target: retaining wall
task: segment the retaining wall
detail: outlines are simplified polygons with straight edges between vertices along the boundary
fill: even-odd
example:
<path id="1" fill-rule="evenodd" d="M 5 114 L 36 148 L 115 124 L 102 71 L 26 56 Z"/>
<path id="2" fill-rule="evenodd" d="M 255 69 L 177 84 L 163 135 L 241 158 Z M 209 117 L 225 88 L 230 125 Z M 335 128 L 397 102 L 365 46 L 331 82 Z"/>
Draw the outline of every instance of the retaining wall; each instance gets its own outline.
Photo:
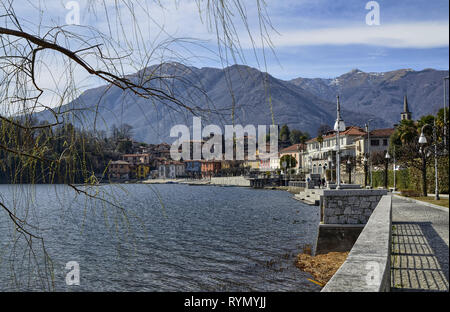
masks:
<path id="1" fill-rule="evenodd" d="M 390 268 L 391 246 L 392 212 L 392 198 L 388 195 L 384 195 L 381 199 L 373 212 L 350 252 L 346 260 L 336 273 L 321 291 L 323 292 L 381 292 L 390 290 Z"/>
<path id="2" fill-rule="evenodd" d="M 250 186 L 250 180 L 245 179 L 243 176 L 235 176 L 233 177 L 212 177 L 210 181 L 210 184 L 217 185 L 239 186 L 251 187 Z"/>
<path id="3" fill-rule="evenodd" d="M 387 190 L 348 189 L 350 190 L 324 190 L 322 199 L 321 220 L 325 224 L 365 224 L 367 222 L 382 196 L 387 194 Z"/>

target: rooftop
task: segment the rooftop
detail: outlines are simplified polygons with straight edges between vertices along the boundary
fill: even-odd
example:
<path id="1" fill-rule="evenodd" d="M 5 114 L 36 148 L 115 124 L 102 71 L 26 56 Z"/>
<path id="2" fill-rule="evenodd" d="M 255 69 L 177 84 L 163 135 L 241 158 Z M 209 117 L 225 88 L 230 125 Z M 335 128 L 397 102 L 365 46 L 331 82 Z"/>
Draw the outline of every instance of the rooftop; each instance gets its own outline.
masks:
<path id="1" fill-rule="evenodd" d="M 357 126 L 348 126 L 345 131 L 341 131 L 340 134 L 341 135 L 358 136 L 362 136 L 366 134 L 366 132 L 361 128 Z M 335 131 L 330 134 L 324 135 L 326 136 L 322 136 L 323 139 L 326 139 L 337 136 Z M 318 137 L 306 141 L 308 142 L 305 143 L 311 143 L 317 141 Z"/>
<path id="2" fill-rule="evenodd" d="M 300 151 L 305 149 L 305 145 L 300 143 L 301 144 L 295 144 L 285 148 L 280 151 L 280 153 L 295 152 Z"/>
<path id="3" fill-rule="evenodd" d="M 384 137 L 388 137 L 392 135 L 395 131 L 395 129 L 393 128 L 388 128 L 384 129 L 377 129 L 369 132 L 371 136 Z"/>

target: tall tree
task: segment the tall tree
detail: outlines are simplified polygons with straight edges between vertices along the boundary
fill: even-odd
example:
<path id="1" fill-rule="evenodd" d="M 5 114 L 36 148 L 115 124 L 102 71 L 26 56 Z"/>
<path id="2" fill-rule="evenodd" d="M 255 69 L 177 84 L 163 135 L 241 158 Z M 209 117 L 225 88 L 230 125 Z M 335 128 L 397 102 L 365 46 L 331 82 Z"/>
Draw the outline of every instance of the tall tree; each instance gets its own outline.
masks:
<path id="1" fill-rule="evenodd" d="M 128 226 L 130 221 L 124 208 L 111 201 L 107 195 L 93 185 L 89 189 L 73 184 L 81 177 L 88 183 L 94 172 L 86 160 L 95 152 L 87 152 L 91 144 L 96 147 L 95 153 L 104 153 L 102 143 L 97 140 L 90 140 L 83 131 L 67 128 L 65 124 L 81 125 L 92 124 L 95 130 L 97 123 L 104 122 L 99 109 L 100 103 L 80 103 L 64 106 L 78 98 L 85 86 L 91 83 L 108 85 L 108 90 L 117 90 L 124 94 L 133 94 L 145 100 L 146 105 L 141 111 L 151 111 L 160 102 L 170 111 L 192 114 L 205 113 L 217 113 L 212 109 L 198 108 L 198 98 L 182 97 L 174 88 L 176 81 L 187 84 L 177 72 L 164 71 L 168 62 L 178 61 L 185 64 L 188 59 L 198 57 L 201 40 L 177 38 L 167 32 L 166 27 L 155 19 L 170 1 L 138 0 L 96 1 L 85 0 L 86 8 L 83 12 L 83 22 L 98 21 L 95 25 L 80 24 L 80 20 L 70 24 L 62 18 L 52 15 L 55 10 L 47 7 L 51 1 L 34 1 L 0 0 L 0 112 L 0 147 L 1 165 L 11 173 L 11 183 L 21 183 L 26 178 L 27 183 L 43 182 L 44 177 L 51 177 L 51 182 L 55 182 L 57 176 L 73 191 L 89 199 L 97 199 L 110 207 L 107 212 L 116 211 L 118 216 L 114 224 Z M 265 0 L 254 0 L 254 14 L 247 9 L 249 2 L 239 1 L 195 0 L 200 20 L 204 22 L 206 30 L 216 35 L 219 61 L 226 66 L 239 62 L 245 62 L 240 43 L 244 32 L 251 43 L 262 42 L 263 48 L 272 47 L 269 34 L 271 23 L 267 15 Z M 45 289 L 51 289 L 54 281 L 50 258 L 44 247 L 44 239 L 40 232 L 40 227 L 29 216 L 38 215 L 28 211 L 29 206 L 26 202 L 21 206 L 9 207 L 0 193 L 0 208 L 9 218 L 14 236 L 23 239 L 28 249 L 40 246 L 44 249 L 44 262 L 36 261 L 34 252 L 10 252 L 29 256 L 23 261 L 28 263 L 31 272 L 39 272 L 39 280 L 49 278 L 41 282 Z M 48 124 L 35 124 L 34 115 L 42 109 L 48 113 Z M 248 20 L 249 16 L 256 16 L 259 32 L 256 38 Z M 84 120 L 84 110 L 96 111 L 94 120 Z M 132 71 L 140 70 L 137 75 L 127 75 Z M 27 12 L 27 16 L 20 16 L 16 12 Z M 10 272 L 15 279 L 20 275 Z M 24 116 L 21 120 L 16 120 L 18 115 Z M 11 246 L 22 245 L 16 241 Z M 228 85 L 232 97 L 232 87 Z"/>
<path id="2" fill-rule="evenodd" d="M 289 141 L 290 137 L 290 132 L 289 128 L 285 123 L 281 128 L 279 136 L 281 141 L 284 142 Z"/>
<path id="3" fill-rule="evenodd" d="M 293 144 L 297 144 L 301 143 L 303 144 L 309 139 L 309 135 L 307 132 L 303 132 L 299 130 L 295 129 L 294 129 L 290 131 L 290 143 Z"/>
<path id="4" fill-rule="evenodd" d="M 293 168 L 297 165 L 297 161 L 292 155 L 286 154 L 288 155 L 283 155 L 280 159 L 280 168 L 287 170 L 288 169 Z"/>
<path id="5" fill-rule="evenodd" d="M 431 115 L 424 116 L 416 122 L 409 120 L 402 120 L 391 137 L 390 152 L 393 155 L 393 147 L 395 144 L 395 155 L 398 162 L 404 166 L 410 168 L 415 168 L 421 172 L 422 184 L 422 195 L 427 196 L 428 189 L 427 180 L 427 166 L 433 157 L 439 157 L 439 155 L 434 155 L 434 149 L 431 148 L 434 143 L 433 136 L 433 126 L 435 117 Z M 419 144 L 419 136 L 422 130 L 427 140 L 427 144 Z M 441 133 L 438 137 L 438 144 L 442 139 L 442 134 L 437 128 L 436 130 Z M 429 125 L 426 128 L 425 125 Z"/>

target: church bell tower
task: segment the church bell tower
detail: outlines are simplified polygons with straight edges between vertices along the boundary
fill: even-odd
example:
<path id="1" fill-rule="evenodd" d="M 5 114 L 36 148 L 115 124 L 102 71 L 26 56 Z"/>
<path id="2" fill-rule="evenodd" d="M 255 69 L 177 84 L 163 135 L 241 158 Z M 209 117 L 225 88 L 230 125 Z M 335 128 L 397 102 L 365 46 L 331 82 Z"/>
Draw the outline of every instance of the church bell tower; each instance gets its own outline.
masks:
<path id="1" fill-rule="evenodd" d="M 408 107 L 407 97 L 405 94 L 404 99 L 403 108 L 403 112 L 401 114 L 401 120 L 410 120 L 412 119 L 411 116 L 412 115 Z"/>

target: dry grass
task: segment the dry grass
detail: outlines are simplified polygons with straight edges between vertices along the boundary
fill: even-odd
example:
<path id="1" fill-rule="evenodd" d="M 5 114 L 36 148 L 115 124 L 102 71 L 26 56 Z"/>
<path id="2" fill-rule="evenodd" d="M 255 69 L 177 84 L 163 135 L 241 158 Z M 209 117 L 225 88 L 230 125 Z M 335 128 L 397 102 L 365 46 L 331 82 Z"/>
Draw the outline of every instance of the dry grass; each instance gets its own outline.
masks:
<path id="1" fill-rule="evenodd" d="M 346 259 L 348 255 L 348 252 L 330 252 L 330 253 L 318 255 L 314 257 L 308 254 L 303 253 L 298 255 L 297 258 L 296 266 L 305 272 L 312 274 L 315 280 L 321 284 L 324 285 L 329 281 Z"/>
<path id="2" fill-rule="evenodd" d="M 410 197 L 416 200 L 422 201 L 433 204 L 449 208 L 449 199 L 447 198 L 442 198 L 441 196 L 440 200 L 435 200 L 434 197 L 430 197 Z"/>

